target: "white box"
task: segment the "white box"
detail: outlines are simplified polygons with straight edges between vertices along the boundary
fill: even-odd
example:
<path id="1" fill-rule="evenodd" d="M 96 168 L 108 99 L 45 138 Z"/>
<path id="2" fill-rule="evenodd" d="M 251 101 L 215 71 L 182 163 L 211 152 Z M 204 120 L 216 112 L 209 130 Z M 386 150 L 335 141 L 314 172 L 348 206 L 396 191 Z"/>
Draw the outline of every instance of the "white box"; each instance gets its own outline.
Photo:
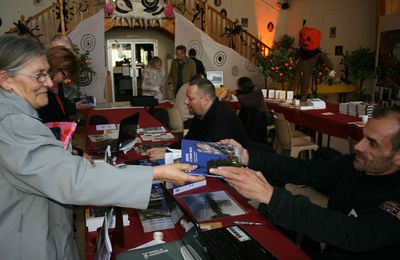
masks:
<path id="1" fill-rule="evenodd" d="M 267 98 L 267 89 L 261 89 L 262 91 L 263 97 L 266 98 Z"/>
<path id="2" fill-rule="evenodd" d="M 273 99 L 275 98 L 275 90 L 271 89 L 269 90 L 268 91 L 268 98 Z"/>
<path id="3" fill-rule="evenodd" d="M 286 98 L 288 100 L 292 100 L 294 95 L 293 91 L 287 91 Z"/>

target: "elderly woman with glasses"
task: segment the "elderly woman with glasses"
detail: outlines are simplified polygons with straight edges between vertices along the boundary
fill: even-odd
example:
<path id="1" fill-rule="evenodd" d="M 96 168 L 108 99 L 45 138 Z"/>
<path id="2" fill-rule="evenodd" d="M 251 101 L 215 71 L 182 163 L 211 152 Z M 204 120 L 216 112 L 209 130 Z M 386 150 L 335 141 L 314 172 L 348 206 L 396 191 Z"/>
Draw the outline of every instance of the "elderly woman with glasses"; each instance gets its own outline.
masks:
<path id="1" fill-rule="evenodd" d="M 50 67 L 50 71 L 54 85 L 50 89 L 48 93 L 49 102 L 46 106 L 39 109 L 38 112 L 40 117 L 44 123 L 51 122 L 71 121 L 76 114 L 76 105 L 64 97 L 63 88 L 62 84 L 66 81 L 71 79 L 72 75 L 76 74 L 79 68 L 77 60 L 74 54 L 67 48 L 60 46 L 52 47 L 48 50 L 47 57 Z"/>
<path id="2" fill-rule="evenodd" d="M 49 72 L 50 68 L 43 45 L 32 39 L 14 35 L 2 35 L 0 39 L 0 237 L 1 259 L 79 259 L 73 239 L 72 216 L 71 205 L 113 205 L 134 208 L 147 208 L 153 179 L 166 181 L 182 184 L 187 181 L 193 182 L 202 180 L 202 178 L 184 173 L 185 170 L 192 170 L 193 166 L 181 164 L 164 165 L 155 167 L 131 166 L 121 169 L 104 164 L 93 166 L 84 158 L 72 155 L 63 149 L 63 144 L 55 139 L 51 131 L 39 120 L 36 110 L 48 104 L 47 92 L 53 85 Z"/>

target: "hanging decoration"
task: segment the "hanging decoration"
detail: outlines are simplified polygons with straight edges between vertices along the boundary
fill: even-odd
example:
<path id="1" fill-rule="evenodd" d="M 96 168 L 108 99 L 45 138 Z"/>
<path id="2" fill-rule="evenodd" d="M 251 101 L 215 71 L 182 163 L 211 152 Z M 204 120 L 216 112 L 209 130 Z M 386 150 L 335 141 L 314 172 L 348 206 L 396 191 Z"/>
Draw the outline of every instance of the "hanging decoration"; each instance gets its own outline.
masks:
<path id="1" fill-rule="evenodd" d="M 228 27 L 225 27 L 225 31 L 219 36 L 222 37 L 227 36 L 229 40 L 229 47 L 235 49 L 235 41 L 236 35 L 239 35 L 240 40 L 240 44 L 247 45 L 247 42 L 242 34 L 247 31 L 239 24 L 239 19 L 234 19 L 236 20 L 232 23 L 231 24 L 230 22 Z"/>
<path id="2" fill-rule="evenodd" d="M 161 28 L 163 26 L 162 19 L 172 17 L 174 13 L 173 11 L 173 7 L 157 0 L 116 0 L 115 3 L 115 8 L 112 13 L 111 22 L 114 21 L 117 23 L 121 21 L 126 21 L 130 27 L 134 26 L 135 22 L 138 22 L 141 27 L 147 28 L 147 26 L 153 27 L 158 20 L 158 22 Z M 111 8 L 107 6 L 107 10 L 111 10 Z"/>
<path id="3" fill-rule="evenodd" d="M 34 38 L 38 38 L 38 37 L 42 36 L 42 34 L 38 35 L 35 35 L 34 32 L 35 31 L 39 30 L 38 25 L 32 28 L 29 28 L 28 25 L 32 17 L 29 17 L 28 20 L 25 20 L 25 16 L 21 15 L 21 19 L 16 22 L 12 22 L 15 26 L 5 33 L 16 33 L 20 35 L 26 35 L 30 36 Z"/>

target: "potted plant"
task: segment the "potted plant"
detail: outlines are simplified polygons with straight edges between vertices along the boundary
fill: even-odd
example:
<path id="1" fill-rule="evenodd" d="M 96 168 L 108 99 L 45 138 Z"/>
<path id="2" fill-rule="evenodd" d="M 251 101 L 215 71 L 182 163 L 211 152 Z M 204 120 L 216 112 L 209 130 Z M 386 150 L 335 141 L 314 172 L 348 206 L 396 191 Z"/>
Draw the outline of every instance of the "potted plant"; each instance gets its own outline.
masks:
<path id="1" fill-rule="evenodd" d="M 283 35 L 280 40 L 276 45 L 275 49 L 272 49 L 268 56 L 264 56 L 259 53 L 257 58 L 259 71 L 265 78 L 265 84 L 267 81 L 267 77 L 270 76 L 273 80 L 282 84 L 282 90 L 285 81 L 292 78 L 297 59 L 297 54 L 295 49 L 293 48 L 294 38 L 287 35 Z"/>
<path id="2" fill-rule="evenodd" d="M 354 82 L 358 82 L 359 88 L 359 95 L 362 100 L 370 99 L 370 95 L 366 95 L 363 87 L 363 83 L 368 76 L 374 71 L 375 59 L 375 54 L 368 48 L 364 48 L 360 47 L 353 51 L 348 55 L 346 53 L 344 61 L 348 67 L 350 79 Z"/>

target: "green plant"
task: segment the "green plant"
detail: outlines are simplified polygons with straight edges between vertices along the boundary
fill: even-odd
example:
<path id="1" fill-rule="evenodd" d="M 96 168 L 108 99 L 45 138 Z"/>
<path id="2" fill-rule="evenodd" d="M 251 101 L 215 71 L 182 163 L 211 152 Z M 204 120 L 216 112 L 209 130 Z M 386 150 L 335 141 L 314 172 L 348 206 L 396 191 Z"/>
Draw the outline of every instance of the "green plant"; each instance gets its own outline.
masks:
<path id="1" fill-rule="evenodd" d="M 366 48 L 359 47 L 359 48 L 353 51 L 348 55 L 346 54 L 344 60 L 349 69 L 350 79 L 354 82 L 358 81 L 359 85 L 359 92 L 360 98 L 365 98 L 365 91 L 363 88 L 363 83 L 368 76 L 374 71 L 375 59 L 375 55 L 370 49 Z"/>
<path id="2" fill-rule="evenodd" d="M 268 56 L 264 56 L 259 53 L 257 59 L 259 71 L 265 78 L 265 83 L 268 76 L 270 76 L 274 81 L 282 83 L 282 88 L 285 81 L 291 79 L 293 76 L 294 68 L 296 67 L 297 57 L 297 53 L 292 47 L 294 42 L 294 38 L 287 35 L 283 35 L 280 40 L 277 44 L 278 47 L 274 49 L 270 52 Z"/>
<path id="3" fill-rule="evenodd" d="M 90 64 L 91 64 L 90 59 L 91 61 L 89 54 L 91 53 L 88 51 L 81 52 L 81 51 L 75 44 L 74 46 L 74 52 L 77 58 L 79 68 L 78 72 L 74 75 L 74 79 L 77 80 L 82 77 L 87 75 L 94 76 L 96 75 L 96 73 L 93 69 Z"/>

